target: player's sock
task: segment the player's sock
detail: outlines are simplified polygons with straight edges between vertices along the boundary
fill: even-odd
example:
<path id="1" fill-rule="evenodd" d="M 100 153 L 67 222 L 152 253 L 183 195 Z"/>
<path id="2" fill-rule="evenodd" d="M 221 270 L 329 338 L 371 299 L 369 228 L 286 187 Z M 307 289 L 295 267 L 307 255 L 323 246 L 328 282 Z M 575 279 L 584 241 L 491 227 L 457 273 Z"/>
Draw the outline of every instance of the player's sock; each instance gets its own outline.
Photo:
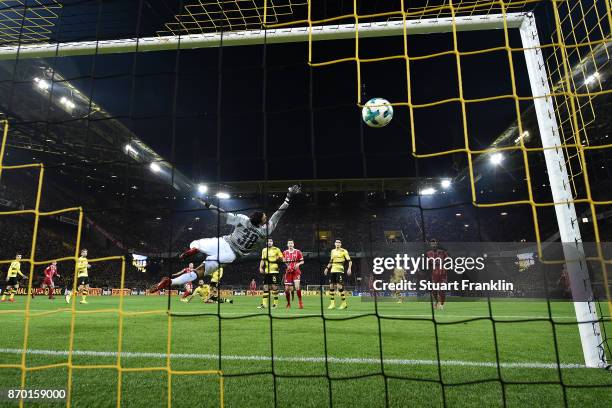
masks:
<path id="1" fill-rule="evenodd" d="M 331 303 L 335 303 L 335 289 L 330 291 L 330 297 Z"/>
<path id="2" fill-rule="evenodd" d="M 277 290 L 273 290 L 272 292 L 273 298 L 273 305 L 277 305 L 278 303 L 278 292 Z"/>
<path id="3" fill-rule="evenodd" d="M 285 294 L 288 306 L 290 303 L 291 299 L 290 292 L 289 290 L 285 290 Z"/>
<path id="4" fill-rule="evenodd" d="M 294 300 L 295 298 L 295 290 L 292 290 L 291 293 L 291 300 Z"/>
<path id="5" fill-rule="evenodd" d="M 344 290 L 342 287 L 340 290 L 339 288 L 339 292 L 340 294 L 341 300 L 343 303 L 347 301 L 346 300 Z"/>
<path id="6" fill-rule="evenodd" d="M 0 298 L 1 301 L 5 301 L 6 299 L 6 294 L 3 294 L 1 300 Z"/>
<path id="7" fill-rule="evenodd" d="M 269 292 L 267 291 L 265 291 L 262 296 L 262 303 L 264 307 L 267 307 L 268 305 L 269 296 Z"/>
<path id="8" fill-rule="evenodd" d="M 13 300 L 14 298 L 14 294 L 15 296 L 16 291 L 15 289 L 11 289 L 10 294 L 9 300 Z"/>
<path id="9" fill-rule="evenodd" d="M 181 275 L 171 280 L 171 285 L 175 285 L 178 286 L 183 285 L 189 282 L 193 281 L 197 279 L 197 273 L 195 272 L 189 272 Z"/>
<path id="10" fill-rule="evenodd" d="M 302 299 L 302 292 L 300 288 L 298 291 L 297 289 L 297 293 L 298 299 L 301 303 Z"/>
<path id="11" fill-rule="evenodd" d="M 446 298 L 446 293 L 444 292 L 440 292 L 440 304 L 443 306 L 445 302 Z"/>

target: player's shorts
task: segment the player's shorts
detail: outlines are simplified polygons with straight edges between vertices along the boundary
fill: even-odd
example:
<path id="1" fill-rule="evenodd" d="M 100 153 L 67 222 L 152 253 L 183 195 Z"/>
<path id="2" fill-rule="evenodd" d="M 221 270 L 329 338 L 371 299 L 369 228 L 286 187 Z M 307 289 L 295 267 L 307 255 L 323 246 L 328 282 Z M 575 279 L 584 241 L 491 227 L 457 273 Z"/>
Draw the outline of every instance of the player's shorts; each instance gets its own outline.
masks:
<path id="1" fill-rule="evenodd" d="M 90 284 L 89 283 L 88 277 L 84 277 L 86 276 L 82 277 L 78 277 L 77 280 L 77 286 L 86 285 Z"/>
<path id="2" fill-rule="evenodd" d="M 231 248 L 228 242 L 222 238 L 206 238 L 192 241 L 189 248 L 195 248 L 207 255 L 205 262 L 204 260 L 205 268 L 205 275 L 209 276 L 220 267 L 231 263 L 236 259 L 236 255 Z"/>
<path id="3" fill-rule="evenodd" d="M 42 283 L 42 285 L 53 287 L 54 287 L 54 283 L 53 281 L 48 279 L 44 279 Z"/>
<path id="4" fill-rule="evenodd" d="M 344 272 L 331 272 L 330 277 L 330 283 L 333 284 L 343 284 Z"/>
<path id="5" fill-rule="evenodd" d="M 7 286 L 13 286 L 18 285 L 18 280 L 16 276 L 14 277 L 10 277 L 7 282 L 6 285 Z"/>
<path id="6" fill-rule="evenodd" d="M 299 272 L 286 272 L 285 277 L 285 284 L 293 284 L 295 280 L 300 280 L 301 274 L 301 272 L 297 271 Z"/>
<path id="7" fill-rule="evenodd" d="M 436 283 L 440 283 L 447 282 L 447 272 L 445 271 L 433 271 L 432 274 L 432 282 Z"/>
<path id="8" fill-rule="evenodd" d="M 276 285 L 280 283 L 279 273 L 266 273 L 268 274 L 264 274 L 264 284 L 269 285 Z"/>

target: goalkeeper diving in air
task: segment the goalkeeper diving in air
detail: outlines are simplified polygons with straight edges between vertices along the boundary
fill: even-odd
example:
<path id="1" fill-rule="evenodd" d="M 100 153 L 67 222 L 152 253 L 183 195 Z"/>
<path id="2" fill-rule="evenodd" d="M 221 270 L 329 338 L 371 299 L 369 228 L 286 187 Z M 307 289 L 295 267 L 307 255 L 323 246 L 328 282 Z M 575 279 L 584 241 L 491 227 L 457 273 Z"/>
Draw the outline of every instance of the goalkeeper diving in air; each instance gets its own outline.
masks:
<path id="1" fill-rule="evenodd" d="M 232 233 L 223 237 L 205 238 L 191 242 L 190 248 L 180 255 L 180 259 L 186 259 L 198 253 L 203 253 L 206 257 L 205 261 L 194 270 L 183 274 L 173 279 L 165 277 L 149 291 L 154 293 L 174 285 L 182 285 L 200 278 L 210 275 L 224 265 L 230 264 L 237 259 L 248 255 L 272 234 L 282 216 L 288 207 L 292 196 L 299 193 L 301 189 L 297 184 L 288 189 L 287 195 L 283 203 L 275 213 L 268 219 L 264 212 L 256 211 L 249 216 L 228 212 L 200 199 L 206 209 L 218 210 L 220 216 L 229 225 L 235 226 Z"/>

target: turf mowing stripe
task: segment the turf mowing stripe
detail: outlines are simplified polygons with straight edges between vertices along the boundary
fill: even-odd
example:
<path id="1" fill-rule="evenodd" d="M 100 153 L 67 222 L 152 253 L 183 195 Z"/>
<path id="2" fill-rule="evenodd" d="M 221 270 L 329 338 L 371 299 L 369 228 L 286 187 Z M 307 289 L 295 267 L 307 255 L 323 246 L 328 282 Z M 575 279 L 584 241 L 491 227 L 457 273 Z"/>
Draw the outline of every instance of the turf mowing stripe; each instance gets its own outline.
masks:
<path id="1" fill-rule="evenodd" d="M 580 364 L 563 364 L 534 362 L 502 363 L 498 365 L 503 368 L 557 369 L 588 368 Z M 414 365 L 437 366 L 438 360 L 394 359 L 383 359 L 384 364 L 397 365 Z M 445 366 L 497 367 L 497 363 L 493 362 L 464 361 L 460 360 L 441 360 L 440 365 Z M 328 357 L 327 361 L 331 363 L 360 364 L 380 364 L 380 360 L 371 358 L 352 358 Z M 327 360 L 323 357 L 285 357 L 279 356 L 274 358 L 275 362 L 323 363 Z M 230 361 L 271 361 L 271 356 L 241 355 L 223 355 L 222 359 Z M 107 351 L 74 350 L 72 354 L 76 356 L 103 357 L 117 357 L 117 352 Z M 135 352 L 121 352 L 121 358 L 157 358 L 164 359 L 168 356 L 163 353 Z M 220 356 L 213 354 L 171 354 L 170 357 L 176 359 L 188 359 L 217 360 Z M 31 355 L 68 356 L 68 351 L 62 350 L 49 350 L 31 349 L 26 352 Z M 0 354 L 22 354 L 22 349 L 0 348 Z"/>

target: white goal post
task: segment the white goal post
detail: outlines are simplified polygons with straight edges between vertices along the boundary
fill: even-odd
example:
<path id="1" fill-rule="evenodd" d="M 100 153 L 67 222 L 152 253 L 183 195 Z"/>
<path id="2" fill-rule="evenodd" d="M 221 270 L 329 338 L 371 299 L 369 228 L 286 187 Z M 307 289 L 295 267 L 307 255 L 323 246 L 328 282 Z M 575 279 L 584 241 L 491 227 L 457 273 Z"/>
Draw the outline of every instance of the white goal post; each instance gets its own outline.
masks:
<path id="1" fill-rule="evenodd" d="M 218 47 L 297 42 L 347 39 L 354 39 L 356 28 L 360 38 L 369 38 L 410 34 L 429 34 L 451 32 L 454 26 L 458 32 L 498 29 L 518 29 L 521 37 L 540 134 L 551 188 L 562 242 L 573 245 L 564 245 L 565 260 L 581 260 L 581 262 L 569 262 L 567 265 L 573 291 L 578 287 L 586 288 L 580 295 L 574 294 L 574 303 L 585 363 L 589 367 L 603 367 L 607 365 L 603 341 L 586 265 L 581 236 L 571 193 L 567 167 L 564 157 L 547 74 L 538 36 L 535 18 L 532 13 L 509 13 L 505 15 L 498 14 L 412 20 L 336 25 L 268 29 L 176 36 L 136 38 L 51 44 L 43 43 L 0 47 L 0 60 L 64 57 L 85 55 L 161 51 Z"/>

